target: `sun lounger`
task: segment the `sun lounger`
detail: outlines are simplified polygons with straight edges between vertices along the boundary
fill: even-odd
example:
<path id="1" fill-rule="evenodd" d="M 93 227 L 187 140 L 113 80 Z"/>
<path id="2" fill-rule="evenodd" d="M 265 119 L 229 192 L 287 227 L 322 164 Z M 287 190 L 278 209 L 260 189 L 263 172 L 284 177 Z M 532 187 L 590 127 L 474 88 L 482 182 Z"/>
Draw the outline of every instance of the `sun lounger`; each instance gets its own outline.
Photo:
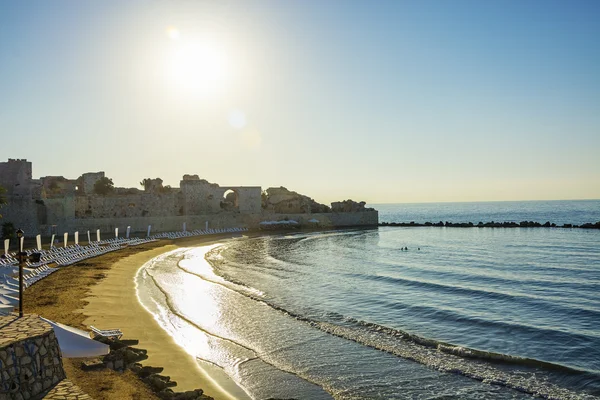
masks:
<path id="1" fill-rule="evenodd" d="M 113 338 L 120 339 L 123 334 L 120 329 L 103 330 L 93 327 L 95 326 L 90 326 L 90 329 L 95 333 L 96 337 L 100 337 Z"/>
<path id="2" fill-rule="evenodd" d="M 0 314 L 6 315 L 9 314 L 14 311 L 14 306 L 10 305 L 1 304 L 0 307 Z"/>

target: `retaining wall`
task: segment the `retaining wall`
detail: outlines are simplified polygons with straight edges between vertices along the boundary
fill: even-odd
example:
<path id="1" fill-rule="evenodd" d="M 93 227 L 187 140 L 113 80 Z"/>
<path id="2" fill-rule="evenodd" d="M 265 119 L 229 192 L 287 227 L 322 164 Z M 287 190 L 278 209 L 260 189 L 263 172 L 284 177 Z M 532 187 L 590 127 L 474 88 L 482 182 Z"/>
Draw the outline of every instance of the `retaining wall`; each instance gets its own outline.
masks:
<path id="1" fill-rule="evenodd" d="M 78 230 L 81 238 L 85 238 L 85 232 L 89 230 L 94 241 L 96 229 L 100 229 L 103 234 L 114 235 L 115 228 L 119 228 L 119 235 L 124 237 L 126 228 L 130 225 L 132 233 L 146 233 L 148 225 L 152 226 L 151 232 L 181 231 L 185 221 L 187 230 L 204 229 L 207 221 L 210 228 L 245 227 L 251 229 L 258 229 L 260 221 L 277 221 L 286 219 L 298 221 L 302 226 L 315 226 L 307 221 L 315 219 L 319 221 L 318 227 L 376 226 L 378 222 L 378 211 L 365 211 L 353 213 L 323 213 L 301 214 L 278 214 L 266 212 L 249 214 L 237 212 L 223 212 L 216 214 L 179 216 L 159 217 L 97 218 L 72 219 L 56 225 L 55 230 L 59 235 L 64 232 L 72 233 Z M 49 235 L 52 229 L 51 225 L 41 225 L 39 231 L 43 235 Z"/>
<path id="2" fill-rule="evenodd" d="M 14 315 L 0 316 L 0 400 L 37 398 L 60 381 L 65 378 L 59 346 L 53 330 L 50 325 L 43 322 L 35 315 L 26 315 L 20 319 Z"/>

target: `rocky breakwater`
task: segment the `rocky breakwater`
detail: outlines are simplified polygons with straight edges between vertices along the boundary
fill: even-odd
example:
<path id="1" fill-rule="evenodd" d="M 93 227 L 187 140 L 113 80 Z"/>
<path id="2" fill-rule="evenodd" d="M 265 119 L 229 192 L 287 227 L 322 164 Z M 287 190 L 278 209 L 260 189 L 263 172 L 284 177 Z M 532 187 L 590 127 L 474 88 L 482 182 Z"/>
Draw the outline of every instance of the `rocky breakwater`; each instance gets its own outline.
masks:
<path id="1" fill-rule="evenodd" d="M 7 316 L 0 316 L 0 400 L 16 399 L 20 400 L 38 397 L 65 378 L 59 346 L 53 330 L 50 325 L 44 322 L 36 315 L 26 315 L 20 318 L 12 314 Z"/>
<path id="2" fill-rule="evenodd" d="M 107 368 L 122 372 L 126 370 L 130 370 L 134 373 L 154 392 L 162 399 L 169 400 L 210 400 L 214 398 L 204 394 L 202 389 L 196 389 L 191 391 L 181 392 L 176 392 L 172 389 L 178 384 L 171 380 L 169 376 L 161 375 L 164 368 L 160 367 L 144 366 L 138 362 L 147 358 L 147 353 L 145 349 L 138 349 L 129 345 L 137 342 L 137 341 L 102 338 L 95 339 L 110 346 L 110 352 L 100 359 L 88 360 L 82 364 L 82 369 L 92 369 Z"/>
<path id="3" fill-rule="evenodd" d="M 496 222 L 492 221 L 488 222 L 479 222 L 475 224 L 472 222 L 460 222 L 456 223 L 446 221 L 418 223 L 413 221 L 409 222 L 383 222 L 378 225 L 380 226 L 403 227 L 428 227 L 432 226 L 437 227 L 453 227 L 464 228 L 477 227 L 481 228 L 485 227 L 500 228 L 569 228 L 592 229 L 600 229 L 600 221 L 593 223 L 585 223 L 580 225 L 574 224 L 568 224 L 558 225 L 549 221 L 542 223 L 531 221 L 523 221 L 519 223 L 513 222 Z"/>

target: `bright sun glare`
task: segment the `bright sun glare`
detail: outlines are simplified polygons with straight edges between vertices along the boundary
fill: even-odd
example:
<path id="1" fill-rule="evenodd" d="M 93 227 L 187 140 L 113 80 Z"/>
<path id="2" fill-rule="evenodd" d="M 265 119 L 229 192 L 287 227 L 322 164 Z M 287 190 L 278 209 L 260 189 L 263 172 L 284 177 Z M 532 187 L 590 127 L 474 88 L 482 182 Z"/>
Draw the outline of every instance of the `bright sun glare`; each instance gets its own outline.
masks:
<path id="1" fill-rule="evenodd" d="M 166 29 L 166 33 L 168 37 L 172 40 L 178 40 L 180 36 L 179 30 L 176 28 L 171 26 Z"/>
<path id="2" fill-rule="evenodd" d="M 230 77 L 230 65 L 225 49 L 216 42 L 202 41 L 190 43 L 185 43 L 177 42 L 178 46 L 169 62 L 168 69 L 168 74 L 171 82 L 178 89 L 189 93 L 196 97 L 203 98 L 213 97 L 224 91 L 229 83 Z"/>

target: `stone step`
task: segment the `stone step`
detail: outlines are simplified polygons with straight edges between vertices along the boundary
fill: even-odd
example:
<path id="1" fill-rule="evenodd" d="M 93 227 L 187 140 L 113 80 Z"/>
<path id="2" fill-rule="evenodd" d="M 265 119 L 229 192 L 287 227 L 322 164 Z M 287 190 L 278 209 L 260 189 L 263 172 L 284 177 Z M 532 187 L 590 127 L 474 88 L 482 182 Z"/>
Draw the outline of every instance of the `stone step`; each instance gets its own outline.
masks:
<path id="1" fill-rule="evenodd" d="M 45 395 L 42 399 L 47 400 L 93 400 L 90 396 L 86 394 L 77 386 L 67 379 L 64 379 L 61 381 L 48 392 Z"/>

